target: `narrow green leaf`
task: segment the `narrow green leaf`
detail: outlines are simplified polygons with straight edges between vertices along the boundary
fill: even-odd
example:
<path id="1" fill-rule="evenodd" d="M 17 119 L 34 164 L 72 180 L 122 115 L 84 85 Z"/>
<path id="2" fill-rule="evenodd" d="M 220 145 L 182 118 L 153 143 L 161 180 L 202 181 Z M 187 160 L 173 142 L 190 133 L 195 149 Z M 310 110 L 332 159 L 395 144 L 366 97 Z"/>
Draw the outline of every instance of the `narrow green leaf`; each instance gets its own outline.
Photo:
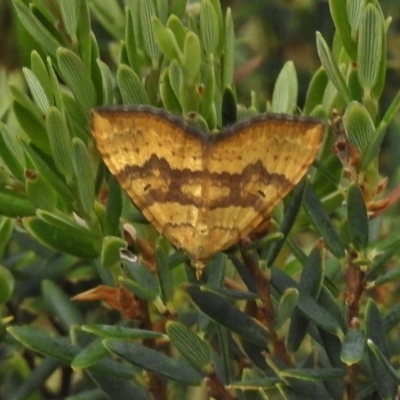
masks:
<path id="1" fill-rule="evenodd" d="M 15 326 L 7 329 L 8 332 L 17 340 L 29 349 L 54 358 L 61 361 L 69 363 L 78 352 L 78 348 L 74 347 L 67 338 L 51 336 L 48 333 L 41 329 L 29 326 Z"/>
<path id="2" fill-rule="evenodd" d="M 106 269 L 112 269 L 116 264 L 120 264 L 121 261 L 120 252 L 121 249 L 127 249 L 127 243 L 122 239 L 120 237 L 106 236 L 103 240 L 102 250 L 101 255 L 101 265 Z"/>
<path id="3" fill-rule="evenodd" d="M 161 296 L 164 303 L 168 303 L 172 300 L 174 293 L 174 284 L 172 275 L 172 271 L 169 265 L 168 261 L 167 254 L 160 242 L 161 238 L 157 242 L 155 252 L 155 258 L 156 264 L 159 283 L 161 291 Z"/>
<path id="4" fill-rule="evenodd" d="M 20 218 L 35 215 L 36 207 L 29 201 L 25 195 L 19 193 L 9 189 L 5 188 L 0 188 L 0 215 L 9 217 L 14 218 Z"/>
<path id="5" fill-rule="evenodd" d="M 46 65 L 39 53 L 36 51 L 32 51 L 31 56 L 31 68 L 32 72 L 36 77 L 39 80 L 40 84 L 44 91 L 46 97 L 50 103 L 50 106 L 53 102 L 53 90 L 48 71 L 47 70 Z"/>
<path id="6" fill-rule="evenodd" d="M 79 54 L 81 59 L 86 67 L 87 70 L 90 70 L 93 63 L 92 59 L 93 53 L 93 43 L 94 37 L 92 36 L 91 21 L 88 0 L 81 1 L 79 0 L 75 0 L 76 4 L 76 16 L 80 16 L 77 20 L 78 26 L 77 24 L 76 37 L 77 43 L 79 43 Z"/>
<path id="7" fill-rule="evenodd" d="M 67 333 L 69 331 L 72 325 L 82 325 L 84 322 L 84 317 L 80 312 L 76 303 L 73 303 L 70 298 L 60 287 L 50 280 L 44 280 L 41 285 L 42 294 L 51 311 L 50 312 L 53 318 L 57 320 Z"/>
<path id="8" fill-rule="evenodd" d="M 377 81 L 381 63 L 381 58 L 385 56 L 382 52 L 383 21 L 381 15 L 373 4 L 368 4 L 363 11 L 360 23 L 360 28 L 358 34 L 358 49 L 357 54 L 358 76 L 362 87 L 366 90 L 371 90 Z"/>
<path id="9" fill-rule="evenodd" d="M 47 182 L 37 171 L 31 170 L 25 170 L 25 176 L 26 188 L 27 196 L 34 206 L 40 209 L 51 211 L 55 211 L 57 203 L 57 196 L 55 191 Z"/>
<path id="10" fill-rule="evenodd" d="M 227 8 L 226 12 L 225 27 L 225 33 L 223 55 L 223 74 L 222 83 L 224 89 L 233 85 L 234 71 L 235 65 L 234 61 L 235 53 L 235 40 L 234 25 L 232 17 L 231 9 Z"/>
<path id="11" fill-rule="evenodd" d="M 0 122 L 0 157 L 10 171 L 16 178 L 22 182 L 24 181 L 24 176 L 25 162 L 24 153 L 19 143 L 19 139 L 7 126 Z"/>
<path id="12" fill-rule="evenodd" d="M 349 90 L 341 73 L 337 63 L 334 59 L 331 52 L 321 34 L 317 31 L 317 48 L 318 54 L 322 64 L 326 71 L 328 76 L 334 85 L 338 92 L 346 103 L 350 102 L 352 100 L 350 91 Z"/>
<path id="13" fill-rule="evenodd" d="M 0 258 L 4 260 L 4 255 L 6 248 L 8 251 L 8 244 L 11 237 L 14 231 L 15 222 L 17 222 L 12 218 L 4 217 L 0 216 L 0 236 L 2 239 L 0 242 Z"/>
<path id="14" fill-rule="evenodd" d="M 341 329 L 339 322 L 335 319 L 334 315 L 332 315 L 323 307 L 319 304 L 308 294 L 299 290 L 299 298 L 296 305 L 305 316 L 323 330 L 336 336 L 340 333 Z M 298 289 L 298 284 L 282 271 L 272 266 L 271 271 L 271 282 L 273 286 L 279 293 L 283 293 L 287 288 L 294 288 Z"/>
<path id="15" fill-rule="evenodd" d="M 140 340 L 147 339 L 165 339 L 168 337 L 158 332 L 145 330 L 141 329 L 129 328 L 121 326 L 112 325 L 90 324 L 80 326 L 82 330 L 103 338 Z"/>
<path id="16" fill-rule="evenodd" d="M 106 339 L 102 342 L 110 351 L 128 362 L 155 373 L 167 379 L 182 383 L 187 385 L 196 386 L 200 385 L 203 377 L 186 362 L 181 362 L 184 360 L 173 360 L 162 353 L 138 344 L 116 339 Z"/>
<path id="17" fill-rule="evenodd" d="M 352 243 L 356 250 L 363 250 L 368 246 L 369 236 L 368 216 L 366 207 L 362 192 L 359 186 L 354 184 L 349 187 L 347 200 L 348 206 L 348 223 L 350 239 Z"/>
<path id="18" fill-rule="evenodd" d="M 71 362 L 71 367 L 74 371 L 78 371 L 89 367 L 95 364 L 103 358 L 108 354 L 109 354 L 107 350 L 104 346 L 101 339 L 99 338 L 94 340 L 79 352 Z"/>
<path id="19" fill-rule="evenodd" d="M 287 61 L 281 70 L 275 83 L 272 99 L 271 106 L 271 111 L 276 113 L 280 113 L 291 114 L 295 111 L 297 105 L 298 85 L 296 73 L 294 65 L 292 61 Z"/>
<path id="20" fill-rule="evenodd" d="M 96 61 L 100 70 L 101 75 L 102 79 L 102 103 L 107 104 L 112 104 L 113 98 L 113 76 L 110 69 L 108 65 L 98 59 Z"/>
<path id="21" fill-rule="evenodd" d="M 35 170 L 37 170 L 50 185 L 51 187 L 55 189 L 65 203 L 66 204 L 72 204 L 74 199 L 69 189 L 64 182 L 61 176 L 56 173 L 54 164 L 49 162 L 47 158 L 33 147 L 24 143 L 23 147 L 29 160 L 33 165 Z"/>
<path id="22" fill-rule="evenodd" d="M 278 308 L 276 314 L 276 318 L 274 322 L 274 326 L 275 330 L 279 330 L 284 324 L 284 323 L 288 321 L 291 316 L 299 297 L 299 293 L 297 289 L 293 288 L 287 288 L 283 293 L 283 294 L 279 300 Z"/>
<path id="23" fill-rule="evenodd" d="M 357 38 L 357 33 L 358 33 L 361 16 L 366 4 L 367 4 L 367 0 L 347 0 L 346 5 L 347 14 L 348 18 L 351 28 L 351 36 L 355 44 Z"/>
<path id="24" fill-rule="evenodd" d="M 93 172 L 91 160 L 86 147 L 82 140 L 75 138 L 72 141 L 72 161 L 80 204 L 84 212 L 89 216 L 92 211 L 95 199 L 95 191 L 94 184 L 95 180 Z"/>
<path id="25" fill-rule="evenodd" d="M 172 13 L 169 17 L 166 26 L 169 29 L 173 32 L 175 38 L 178 45 L 181 50 L 183 49 L 185 39 L 187 31 L 187 28 L 183 25 L 182 20 L 178 18 L 176 14 Z"/>
<path id="26" fill-rule="evenodd" d="M 375 387 L 380 396 L 381 399 L 386 400 L 390 400 L 394 399 L 397 393 L 398 384 L 391 374 L 386 366 L 382 361 L 377 355 L 380 349 L 372 346 L 372 342 L 369 338 L 368 343 L 368 349 L 369 361 L 374 378 Z"/>
<path id="27" fill-rule="evenodd" d="M 149 104 L 150 102 L 145 87 L 143 83 L 134 70 L 126 65 L 122 64 L 118 67 L 117 78 L 118 86 L 120 90 L 124 104 Z"/>
<path id="28" fill-rule="evenodd" d="M 352 60 L 356 60 L 356 50 L 357 52 L 356 44 L 353 40 L 351 32 L 352 33 L 347 13 L 346 4 L 346 0 L 329 0 L 329 6 L 331 13 L 332 18 L 338 33 L 345 49 L 347 53 Z"/>
<path id="29" fill-rule="evenodd" d="M 351 102 L 346 109 L 343 119 L 344 128 L 349 139 L 358 149 L 361 155 L 361 169 L 364 170 L 377 155 L 378 149 L 376 139 L 377 135 L 375 127 L 370 115 L 364 105 L 357 102 Z M 372 148 L 376 152 L 372 154 Z"/>
<path id="30" fill-rule="evenodd" d="M 181 323 L 174 321 L 168 321 L 166 325 L 166 332 L 172 343 L 178 350 L 191 364 L 198 372 L 209 374 L 213 372 L 213 368 L 211 364 L 211 352 L 209 344 L 203 340 L 195 333 Z"/>
<path id="31" fill-rule="evenodd" d="M 75 37 L 77 29 L 80 18 L 80 2 L 84 2 L 87 0 L 58 0 L 60 8 L 62 20 L 66 31 L 70 37 Z"/>
<path id="32" fill-rule="evenodd" d="M 11 272 L 7 268 L 2 265 L 0 265 L 0 305 L 2 306 L 7 302 L 9 301 L 13 294 L 15 285 L 15 281 L 14 277 Z"/>
<path id="33" fill-rule="evenodd" d="M 324 240 L 326 246 L 336 257 L 340 258 L 344 257 L 345 253 L 344 247 L 337 232 L 334 228 L 329 217 L 325 211 L 320 200 L 314 191 L 309 185 L 305 191 L 303 205 L 307 214 L 315 227 Z"/>
<path id="34" fill-rule="evenodd" d="M 343 369 L 335 368 L 289 368 L 280 372 L 281 376 L 290 377 L 307 381 L 322 381 L 339 379 L 343 379 L 344 375 Z"/>
<path id="35" fill-rule="evenodd" d="M 68 223 L 64 223 L 64 228 L 60 228 L 60 226 L 51 225 L 36 217 L 28 217 L 23 220 L 25 229 L 37 240 L 47 246 L 56 250 L 70 254 L 80 258 L 89 259 L 96 258 L 100 252 L 100 245 L 98 241 L 92 239 L 90 234 L 85 235 L 79 228 L 74 228 Z"/>
<path id="36" fill-rule="evenodd" d="M 328 77 L 324 68 L 320 67 L 314 74 L 308 87 L 304 109 L 303 110 L 305 115 L 310 115 L 313 110 L 319 105 L 323 102 L 323 95 L 328 82 Z"/>
<path id="37" fill-rule="evenodd" d="M 68 49 L 64 48 L 59 48 L 57 51 L 57 61 L 63 78 L 76 99 L 83 108 L 87 111 L 91 110 L 96 104 L 96 92 L 90 74 L 81 60 L 75 53 Z"/>
<path id="38" fill-rule="evenodd" d="M 181 64 L 183 61 L 183 55 L 172 30 L 165 27 L 157 17 L 153 16 L 151 19 L 152 27 L 155 39 L 157 44 L 164 55 L 171 61 L 177 59 Z"/>
<path id="39" fill-rule="evenodd" d="M 121 188 L 119 184 L 114 177 L 110 176 L 108 180 L 108 188 L 109 188 L 104 225 L 104 235 L 115 235 L 119 234 L 119 224 L 123 205 Z"/>
<path id="40" fill-rule="evenodd" d="M 56 51 L 61 45 L 58 40 L 53 37 L 49 32 L 35 16 L 29 8 L 20 0 L 14 0 L 14 3 L 19 19 L 26 29 L 38 43 L 42 46 L 45 51 L 53 57 L 55 57 Z"/>
<path id="41" fill-rule="evenodd" d="M 169 69 L 165 68 L 161 75 L 160 82 L 160 95 L 165 109 L 171 112 L 178 114 L 182 114 L 182 109 L 178 100 L 171 85 L 169 74 Z"/>
<path id="42" fill-rule="evenodd" d="M 299 283 L 298 288 L 300 296 L 304 294 L 310 295 L 312 298 L 317 299 L 319 295 L 321 288 L 323 276 L 323 247 L 321 242 L 318 242 L 305 261 L 301 277 Z M 296 351 L 299 347 L 305 336 L 308 328 L 308 320 L 298 309 L 293 311 L 292 317 L 290 323 L 287 341 L 287 346 L 290 351 Z"/>
<path id="43" fill-rule="evenodd" d="M 218 17 L 215 9 L 210 0 L 202 0 L 201 4 L 200 15 L 200 35 L 201 37 L 203 50 L 206 54 L 213 53 L 216 51 L 219 41 L 219 30 Z"/>
<path id="44" fill-rule="evenodd" d="M 46 133 L 46 129 L 43 121 L 38 120 L 34 114 L 17 102 L 14 102 L 13 107 L 15 115 L 20 125 L 30 140 L 41 150 L 47 154 L 50 154 L 50 147 L 48 137 Z"/>
<path id="45" fill-rule="evenodd" d="M 390 396 L 390 394 L 394 387 L 393 380 L 397 382 L 399 385 L 400 381 L 400 377 L 397 370 L 383 354 L 380 350 L 375 344 L 372 340 L 368 339 L 367 344 L 368 348 L 373 355 L 380 361 L 382 365 L 392 377 L 390 384 L 390 386 L 388 381 L 388 386 L 388 396 Z"/>
<path id="46" fill-rule="evenodd" d="M 139 5 L 140 18 L 140 22 L 141 32 L 143 36 L 144 48 L 149 57 L 154 60 L 158 60 L 160 55 L 160 51 L 158 47 L 153 33 L 152 22 L 152 17 L 156 15 L 156 11 L 154 5 L 153 0 L 140 0 Z"/>
<path id="47" fill-rule="evenodd" d="M 121 282 L 129 289 L 139 296 L 149 301 L 154 301 L 159 295 L 159 287 L 155 278 L 148 268 L 143 263 L 139 262 L 135 256 L 127 250 L 122 250 L 120 251 L 122 262 L 127 272 L 132 279 L 121 278 Z"/>
<path id="48" fill-rule="evenodd" d="M 38 107 L 42 114 L 45 115 L 49 108 L 50 104 L 45 91 L 41 84 L 39 80 L 32 71 L 27 68 L 23 68 L 22 70 L 24 74 L 27 83 L 35 103 Z"/>
<path id="49" fill-rule="evenodd" d="M 59 110 L 52 106 L 48 113 L 46 121 L 46 126 L 50 145 L 54 161 L 59 171 L 65 176 L 67 181 L 70 181 L 72 177 L 72 157 L 71 138 L 65 118 Z"/>
<path id="50" fill-rule="evenodd" d="M 263 346 L 265 346 L 268 340 L 268 333 L 264 327 L 259 324 L 253 319 L 235 307 L 220 296 L 202 287 L 192 285 L 185 288 L 197 307 L 211 319 L 253 343 Z"/>
<path id="51" fill-rule="evenodd" d="M 187 82 L 191 84 L 199 82 L 200 73 L 201 61 L 201 50 L 199 38 L 196 34 L 192 32 L 188 32 L 185 38 L 183 54 L 182 67 Z"/>

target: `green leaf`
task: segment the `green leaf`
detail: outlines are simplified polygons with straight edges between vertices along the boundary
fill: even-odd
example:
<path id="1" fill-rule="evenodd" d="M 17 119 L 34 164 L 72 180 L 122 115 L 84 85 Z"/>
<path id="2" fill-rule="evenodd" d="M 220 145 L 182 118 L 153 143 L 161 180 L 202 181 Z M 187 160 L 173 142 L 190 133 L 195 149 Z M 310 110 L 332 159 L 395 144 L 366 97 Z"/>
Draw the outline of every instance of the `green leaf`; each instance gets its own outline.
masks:
<path id="1" fill-rule="evenodd" d="M 95 364 L 107 355 L 108 353 L 107 349 L 104 346 L 101 339 L 95 339 L 88 345 L 77 354 L 71 363 L 71 368 L 75 371 L 81 370 L 89 367 Z"/>
<path id="2" fill-rule="evenodd" d="M 314 74 L 308 87 L 304 109 L 304 115 L 310 115 L 315 108 L 323 102 L 323 97 L 328 81 L 328 77 L 326 72 L 324 68 L 320 67 Z"/>
<path id="3" fill-rule="evenodd" d="M 358 329 L 349 329 L 346 333 L 342 346 L 340 357 L 342 361 L 347 365 L 350 366 L 357 363 L 361 361 L 364 355 L 366 341 L 364 333 Z"/>
<path id="4" fill-rule="evenodd" d="M 56 39 L 49 32 L 35 16 L 31 10 L 20 0 L 14 0 L 14 3 L 17 13 L 19 19 L 31 36 L 42 46 L 45 51 L 53 57 L 55 57 L 56 51 L 62 44 Z"/>
<path id="5" fill-rule="evenodd" d="M 15 191 L 5 188 L 0 188 L 0 215 L 9 217 L 14 218 L 20 218 L 35 215 L 36 208 L 26 196 Z"/>
<path id="6" fill-rule="evenodd" d="M 191 285 L 185 288 L 195 304 L 203 313 L 216 322 L 241 336 L 251 342 L 262 346 L 266 346 L 269 336 L 265 328 L 259 324 L 253 319 L 235 307 L 220 296 L 200 286 Z"/>
<path id="7" fill-rule="evenodd" d="M 24 176 L 25 162 L 24 153 L 19 142 L 19 139 L 7 126 L 0 122 L 0 156 L 3 161 L 15 178 L 22 182 L 24 181 Z"/>
<path id="8" fill-rule="evenodd" d="M 308 294 L 299 290 L 299 298 L 296 305 L 303 314 L 305 316 L 323 330 L 332 334 L 337 337 L 341 331 L 341 327 L 335 316 L 330 313 Z M 283 293 L 287 288 L 296 288 L 298 291 L 298 284 L 285 273 L 274 267 L 271 267 L 271 282 L 273 286 L 279 293 Z"/>
<path id="9" fill-rule="evenodd" d="M 57 51 L 57 60 L 60 70 L 62 76 L 75 98 L 83 108 L 86 111 L 90 111 L 96 104 L 96 92 L 90 74 L 82 61 L 75 53 L 68 49 L 64 48 L 59 48 Z"/>
<path id="10" fill-rule="evenodd" d="M 106 339 L 103 343 L 110 351 L 125 360 L 144 369 L 152 372 L 167 379 L 182 383 L 187 385 L 196 386 L 200 385 L 203 377 L 186 362 L 181 362 L 184 360 L 173 360 L 162 353 L 146 347 L 144 346 L 116 339 Z"/>
<path id="11" fill-rule="evenodd" d="M 363 250 L 368 246 L 369 234 L 368 218 L 367 211 L 365 203 L 362 192 L 359 186 L 354 184 L 349 187 L 347 202 L 348 204 L 348 222 L 349 234 L 351 242 L 356 250 Z"/>
<path id="12" fill-rule="evenodd" d="M 75 37 L 77 29 L 80 18 L 80 2 L 86 2 L 81 0 L 58 0 L 60 8 L 62 20 L 66 31 L 70 37 Z"/>
<path id="13" fill-rule="evenodd" d="M 351 28 L 351 36 L 354 42 L 356 42 L 358 33 L 361 16 L 366 4 L 367 4 L 367 0 L 347 0 L 346 5 L 347 14 L 348 18 Z"/>
<path id="14" fill-rule="evenodd" d="M 172 343 L 178 350 L 191 364 L 199 373 L 210 374 L 214 372 L 211 363 L 211 352 L 210 345 L 199 337 L 199 336 L 181 323 L 174 321 L 168 321 L 166 325 L 166 332 Z"/>
<path id="15" fill-rule="evenodd" d="M 72 325 L 80 325 L 84 323 L 84 318 L 80 312 L 76 304 L 71 301 L 70 296 L 65 293 L 60 287 L 50 280 L 44 280 L 41 285 L 42 294 L 50 310 L 50 315 L 59 322 L 66 332 L 68 332 Z"/>
<path id="16" fill-rule="evenodd" d="M 195 83 L 199 81 L 201 62 L 201 48 L 199 39 L 197 35 L 192 32 L 188 32 L 186 35 L 184 44 L 182 64 L 182 68 L 184 72 L 184 75 L 188 83 Z"/>
<path id="17" fill-rule="evenodd" d="M 37 208 L 50 211 L 55 211 L 57 203 L 57 195 L 55 191 L 47 182 L 37 171 L 31 170 L 26 170 L 25 173 L 26 179 L 25 179 L 27 195 L 29 199 Z"/>
<path id="18" fill-rule="evenodd" d="M 13 294 L 15 285 L 15 281 L 14 277 L 11 272 L 7 268 L 2 265 L 0 265 L 0 305 L 2 306 L 11 299 L 11 298 Z"/>
<path id="19" fill-rule="evenodd" d="M 165 27 L 157 17 L 153 16 L 151 19 L 152 27 L 155 39 L 157 44 L 164 55 L 171 61 L 177 59 L 181 64 L 183 61 L 183 55 L 181 50 L 175 37 L 174 32 L 170 29 Z"/>
<path id="20" fill-rule="evenodd" d="M 366 335 L 368 342 L 372 341 L 386 359 L 390 357 L 388 351 L 385 332 L 382 320 L 376 303 L 371 299 L 369 299 L 366 306 L 365 313 Z M 397 383 L 388 371 L 381 359 L 376 357 L 376 353 L 370 350 L 368 353 L 370 364 L 375 383 L 376 388 L 381 398 L 386 400 L 393 399 L 397 391 Z M 370 344 L 367 349 L 371 349 Z"/>
<path id="21" fill-rule="evenodd" d="M 127 244 L 124 240 L 119 237 L 110 236 L 106 236 L 103 240 L 101 255 L 101 265 L 106 269 L 111 269 L 117 264 L 119 265 L 121 261 L 120 250 L 127 248 Z"/>
<path id="22" fill-rule="evenodd" d="M 7 329 L 8 332 L 17 340 L 30 349 L 37 352 L 54 358 L 61 361 L 69 363 L 78 352 L 78 348 L 72 345 L 67 338 L 51 336 L 48 333 L 41 329 L 29 326 L 15 326 Z"/>
<path id="23" fill-rule="evenodd" d="M 234 71 L 235 66 L 234 62 L 235 52 L 235 42 L 234 25 L 232 17 L 231 9 L 227 8 L 226 14 L 225 25 L 225 37 L 223 42 L 224 46 L 223 53 L 223 69 L 222 73 L 223 75 L 222 80 L 223 88 L 231 87 L 233 85 Z"/>
<path id="24" fill-rule="evenodd" d="M 382 135 L 378 135 L 370 115 L 364 105 L 357 102 L 351 102 L 348 106 L 343 117 L 343 122 L 346 133 L 350 141 L 354 144 L 361 154 L 361 162 L 360 169 L 363 170 L 370 164 L 373 159 L 377 156 L 381 142 L 383 138 Z"/>
<path id="25" fill-rule="evenodd" d="M 299 297 L 299 293 L 297 289 L 293 288 L 289 288 L 284 291 L 282 296 L 280 297 L 275 319 L 274 326 L 275 330 L 279 330 L 290 318 L 295 307 Z"/>
<path id="26" fill-rule="evenodd" d="M 373 4 L 368 4 L 363 11 L 360 22 L 360 28 L 358 34 L 358 50 L 357 54 L 358 76 L 362 87 L 366 90 L 371 90 L 377 81 L 381 64 L 381 58 L 386 56 L 382 52 L 383 22 L 381 15 Z"/>
<path id="27" fill-rule="evenodd" d="M 280 375 L 285 377 L 289 377 L 299 379 L 306 381 L 323 381 L 339 379 L 344 379 L 344 373 L 343 369 L 335 368 L 289 368 L 284 370 L 280 371 Z"/>
<path id="28" fill-rule="evenodd" d="M 345 253 L 344 247 L 337 232 L 334 228 L 329 217 L 325 211 L 319 199 L 313 189 L 308 185 L 305 191 L 303 205 L 307 214 L 315 227 L 324 240 L 326 247 L 338 258 L 344 257 Z"/>
<path id="29" fill-rule="evenodd" d="M 47 114 L 46 125 L 50 146 L 53 158 L 58 170 L 66 177 L 67 182 L 70 182 L 72 177 L 72 153 L 71 138 L 65 117 L 63 115 L 58 109 L 52 106 Z"/>
<path id="30" fill-rule="evenodd" d="M 18 102 L 14 102 L 13 107 L 15 115 L 20 125 L 30 140 L 41 150 L 47 154 L 51 153 L 48 137 L 46 133 L 46 129 L 43 121 L 37 119 L 35 115 L 30 112 L 30 110 L 24 107 Z"/>
<path id="31" fill-rule="evenodd" d="M 329 78 L 332 82 L 344 101 L 348 103 L 352 100 L 350 91 L 349 90 L 342 75 L 337 63 L 334 59 L 331 52 L 321 34 L 317 31 L 317 49 L 319 57 L 324 68 Z"/>
<path id="32" fill-rule="evenodd" d="M 160 52 L 158 47 L 153 33 L 152 22 L 152 17 L 156 15 L 156 11 L 152 0 L 140 0 L 139 5 L 140 18 L 140 22 L 141 32 L 143 36 L 144 48 L 149 57 L 154 61 L 159 59 Z"/>
<path id="33" fill-rule="evenodd" d="M 331 13 L 332 18 L 343 45 L 347 53 L 352 60 L 356 60 L 356 54 L 357 50 L 355 41 L 353 41 L 352 32 L 349 21 L 349 18 L 347 14 L 346 4 L 346 0 L 329 0 L 329 6 Z"/>
<path id="34" fill-rule="evenodd" d="M 31 146 L 25 144 L 24 149 L 30 162 L 32 163 L 34 167 L 49 184 L 53 188 L 55 189 L 65 203 L 66 204 L 73 204 L 73 197 L 69 189 L 64 182 L 61 177 L 56 173 L 55 168 L 53 164 L 48 162 L 44 155 Z"/>
<path id="35" fill-rule="evenodd" d="M 98 65 L 101 74 L 102 80 L 102 103 L 107 104 L 111 104 L 113 100 L 113 76 L 110 69 L 108 65 L 98 59 L 96 61 Z"/>
<path id="36" fill-rule="evenodd" d="M 183 49 L 185 39 L 186 35 L 187 29 L 183 24 L 181 19 L 178 18 L 176 14 L 172 13 L 169 17 L 166 24 L 166 27 L 172 31 L 179 47 L 179 49 Z"/>
<path id="37" fill-rule="evenodd" d="M 145 87 L 143 83 L 134 70 L 126 65 L 122 64 L 118 67 L 117 78 L 118 86 L 120 90 L 124 104 L 149 104 L 150 102 Z"/>
<path id="38" fill-rule="evenodd" d="M 92 238 L 90 232 L 86 233 L 82 232 L 83 228 L 76 228 L 71 224 L 60 219 L 56 225 L 52 225 L 36 217 L 28 217 L 23 220 L 25 229 L 37 240 L 47 246 L 56 250 L 82 258 L 92 259 L 97 257 L 100 252 L 100 243 Z"/>
<path id="39" fill-rule="evenodd" d="M 324 249 L 322 243 L 318 242 L 305 261 L 298 287 L 298 289 L 300 296 L 306 294 L 315 299 L 318 298 L 321 288 L 323 277 L 323 255 Z M 296 351 L 300 346 L 307 332 L 309 322 L 307 318 L 301 313 L 300 309 L 294 309 L 290 323 L 287 341 L 287 346 L 290 352 Z"/>
<path id="40" fill-rule="evenodd" d="M 161 238 L 157 242 L 155 252 L 155 258 L 156 264 L 159 283 L 161 291 L 161 296 L 164 303 L 168 303 L 172 300 L 174 293 L 174 284 L 172 275 L 172 271 L 168 263 L 167 254 L 160 242 Z M 159 237 L 162 238 L 162 236 Z"/>
<path id="41" fill-rule="evenodd" d="M 94 177 L 91 160 L 85 145 L 79 138 L 74 138 L 72 141 L 72 161 L 77 187 L 78 197 L 81 206 L 86 215 L 90 215 L 91 211 L 92 211 L 95 199 Z"/>
<path id="42" fill-rule="evenodd" d="M 200 34 L 202 42 L 203 50 L 206 54 L 213 53 L 216 51 L 219 41 L 219 30 L 218 17 L 215 9 L 213 5 L 210 0 L 202 0 L 201 4 L 200 13 Z"/>
<path id="43" fill-rule="evenodd" d="M 280 113 L 291 114 L 295 111 L 297 105 L 298 85 L 296 73 L 294 65 L 292 61 L 287 61 L 281 70 L 275 83 L 272 99 L 271 106 L 271 111 L 276 113 Z"/>
<path id="44" fill-rule="evenodd" d="M 82 330 L 103 338 L 140 340 L 151 339 L 155 340 L 158 339 L 167 339 L 166 335 L 164 335 L 158 332 L 140 329 L 129 328 L 120 326 L 112 325 L 91 324 L 87 324 L 80 327 Z"/>
<path id="45" fill-rule="evenodd" d="M 27 68 L 22 68 L 23 73 L 26 81 L 35 103 L 39 109 L 44 116 L 47 112 L 50 106 L 49 100 L 44 89 L 41 84 L 39 80 L 32 71 Z"/>
<path id="46" fill-rule="evenodd" d="M 119 224 L 122 211 L 122 198 L 121 187 L 113 176 L 110 176 L 108 180 L 108 188 L 109 188 L 104 225 L 104 235 L 115 235 L 119 234 Z"/>
<path id="47" fill-rule="evenodd" d="M 124 266 L 131 279 L 120 277 L 120 281 L 130 290 L 131 290 L 139 297 L 143 298 L 148 301 L 154 301 L 159 295 L 159 287 L 155 278 L 147 266 L 137 260 L 136 256 L 131 253 L 127 250 L 120 250 L 121 258 Z"/>

